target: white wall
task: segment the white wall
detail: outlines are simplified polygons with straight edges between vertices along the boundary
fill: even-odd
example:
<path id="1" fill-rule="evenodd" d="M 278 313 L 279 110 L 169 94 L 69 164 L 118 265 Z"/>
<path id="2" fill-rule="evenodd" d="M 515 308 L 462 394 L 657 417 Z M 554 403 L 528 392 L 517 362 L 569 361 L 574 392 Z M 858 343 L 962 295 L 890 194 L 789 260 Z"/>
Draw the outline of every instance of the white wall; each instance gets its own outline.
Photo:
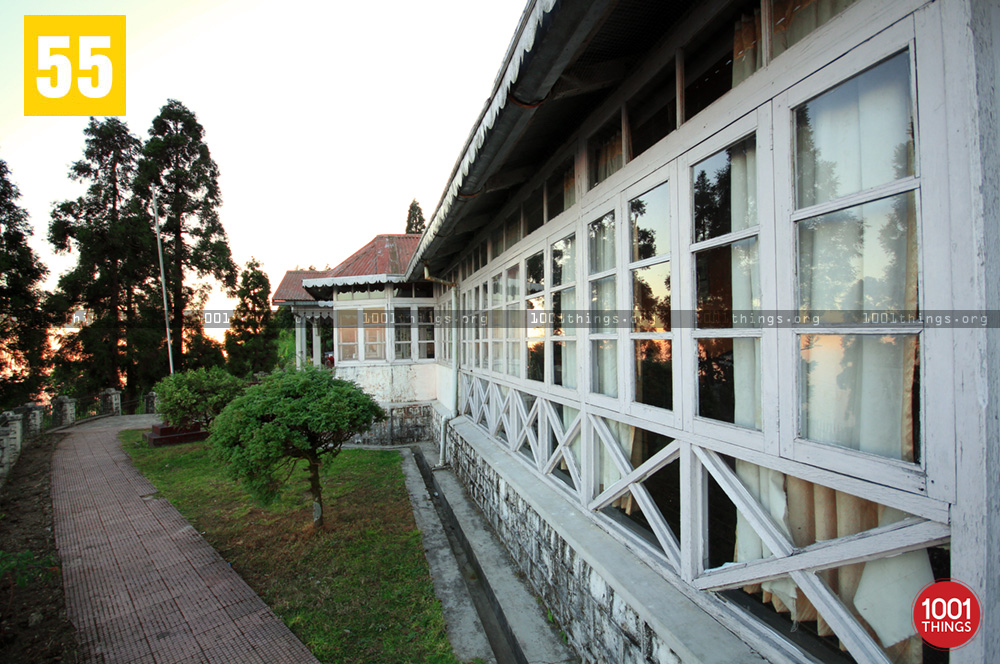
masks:
<path id="1" fill-rule="evenodd" d="M 438 365 L 434 363 L 421 363 L 417 364 L 337 366 L 336 377 L 356 382 L 367 392 L 371 394 L 381 403 L 398 403 L 431 401 L 437 398 L 438 393 L 436 380 Z"/>

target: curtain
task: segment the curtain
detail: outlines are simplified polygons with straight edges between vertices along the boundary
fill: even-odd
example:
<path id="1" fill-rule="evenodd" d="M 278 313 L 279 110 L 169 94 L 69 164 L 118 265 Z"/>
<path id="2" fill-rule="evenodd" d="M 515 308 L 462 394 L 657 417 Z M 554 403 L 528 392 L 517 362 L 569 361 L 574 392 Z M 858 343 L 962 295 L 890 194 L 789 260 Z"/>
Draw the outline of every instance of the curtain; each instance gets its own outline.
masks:
<path id="1" fill-rule="evenodd" d="M 763 66 L 763 50 L 760 45 L 761 35 L 761 21 L 760 10 L 756 9 L 752 14 L 745 14 L 735 23 L 732 74 L 732 82 L 733 88 Z"/>
<path id="2" fill-rule="evenodd" d="M 592 155 L 596 163 L 594 171 L 594 184 L 599 183 L 620 169 L 623 164 L 622 137 L 620 128 L 611 133 L 605 138 L 600 139 L 592 151 Z"/>
<path id="3" fill-rule="evenodd" d="M 820 574 L 831 588 L 884 648 L 894 662 L 919 663 L 922 659 L 919 636 L 915 634 L 910 619 L 910 610 L 913 600 L 922 588 L 934 580 L 926 551 L 915 551 L 893 557 L 826 570 Z M 797 547 L 804 547 L 817 542 L 851 535 L 899 521 L 908 516 L 903 512 L 737 459 L 736 472 L 748 489 Z M 793 622 L 816 620 L 820 636 L 831 636 L 833 632 L 809 601 L 788 577 L 743 587 L 746 592 L 759 593 L 781 613 L 789 613 Z M 743 562 L 765 558 L 772 555 L 740 513 L 737 523 L 736 562 Z"/>
<path id="4" fill-rule="evenodd" d="M 576 201 L 575 172 L 575 167 L 570 167 L 565 174 L 563 178 L 563 210 L 570 208 Z"/>
<path id="5" fill-rule="evenodd" d="M 854 0 L 773 0 L 773 37 L 772 52 L 775 57 L 779 55 L 854 2 Z"/>
<path id="6" fill-rule="evenodd" d="M 734 423 L 759 430 L 762 426 L 760 389 L 761 373 L 760 340 L 756 338 L 733 338 Z M 757 225 L 756 201 L 757 177 L 755 139 L 752 137 L 729 149 L 731 194 L 730 201 L 731 231 L 736 232 Z M 731 244 L 732 290 L 732 311 L 737 312 L 760 311 L 760 280 L 758 243 L 755 237 Z"/>

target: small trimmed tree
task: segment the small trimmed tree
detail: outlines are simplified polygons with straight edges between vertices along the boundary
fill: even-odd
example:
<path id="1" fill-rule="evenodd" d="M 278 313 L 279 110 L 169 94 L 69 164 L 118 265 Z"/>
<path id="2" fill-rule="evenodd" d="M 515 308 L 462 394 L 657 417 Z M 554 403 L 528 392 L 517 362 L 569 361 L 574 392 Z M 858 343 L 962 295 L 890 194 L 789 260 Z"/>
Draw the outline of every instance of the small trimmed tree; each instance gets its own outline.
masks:
<path id="1" fill-rule="evenodd" d="M 233 400 L 212 424 L 210 441 L 218 455 L 227 463 L 230 473 L 258 500 L 266 504 L 274 500 L 284 482 L 276 477 L 286 467 L 290 472 L 299 461 L 306 461 L 313 504 L 313 524 L 317 529 L 323 525 L 323 508 L 320 470 L 323 458 L 335 457 L 345 442 L 355 435 L 369 430 L 373 424 L 385 419 L 385 412 L 372 397 L 352 382 L 334 378 L 331 373 L 310 367 L 299 370 L 279 371 L 265 377 L 260 384 L 251 386 L 239 397 Z"/>
<path id="2" fill-rule="evenodd" d="M 225 407 L 244 390 L 245 384 L 243 380 L 233 376 L 220 367 L 213 367 L 209 369 L 201 368 L 178 373 L 167 377 L 158 382 L 154 388 L 159 404 L 159 411 L 166 423 L 176 426 L 183 426 L 197 424 L 207 428 Z"/>

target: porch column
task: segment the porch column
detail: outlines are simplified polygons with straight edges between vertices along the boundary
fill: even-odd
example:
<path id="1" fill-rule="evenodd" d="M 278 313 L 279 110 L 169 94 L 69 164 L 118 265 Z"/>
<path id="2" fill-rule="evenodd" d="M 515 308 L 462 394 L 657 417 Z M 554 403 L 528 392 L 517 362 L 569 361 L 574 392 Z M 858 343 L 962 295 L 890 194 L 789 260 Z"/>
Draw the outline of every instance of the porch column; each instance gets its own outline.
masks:
<path id="1" fill-rule="evenodd" d="M 295 363 L 296 369 L 301 369 L 303 364 L 305 339 L 304 334 L 304 319 L 302 315 L 295 315 Z"/>
<path id="2" fill-rule="evenodd" d="M 311 320 L 312 332 L 312 341 L 313 345 L 312 352 L 312 363 L 315 368 L 320 368 L 321 364 L 321 359 L 320 318 L 314 318 Z"/>

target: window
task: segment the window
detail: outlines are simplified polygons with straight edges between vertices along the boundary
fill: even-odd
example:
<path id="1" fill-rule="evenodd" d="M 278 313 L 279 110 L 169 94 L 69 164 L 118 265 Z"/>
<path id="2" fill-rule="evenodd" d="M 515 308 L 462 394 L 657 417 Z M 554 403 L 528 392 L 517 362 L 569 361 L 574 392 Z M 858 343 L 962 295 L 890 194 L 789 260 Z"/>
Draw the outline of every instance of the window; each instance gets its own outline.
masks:
<path id="1" fill-rule="evenodd" d="M 624 162 L 621 121 L 620 115 L 616 115 L 588 140 L 588 158 L 590 174 L 589 184 L 591 188 L 603 181 L 622 168 Z"/>
<path id="2" fill-rule="evenodd" d="M 552 323 L 551 327 L 553 368 L 552 384 L 574 389 L 578 387 L 576 330 L 578 326 L 575 320 L 567 320 L 568 315 L 577 318 L 578 310 L 576 283 L 576 235 L 571 235 L 551 244 L 551 272 Z"/>
<path id="3" fill-rule="evenodd" d="M 521 373 L 520 351 L 521 345 L 521 334 L 522 326 L 517 318 L 517 312 L 521 305 L 520 294 L 519 265 L 515 264 L 506 270 L 506 290 L 505 294 L 506 314 L 504 321 L 504 327 L 506 338 L 506 352 L 507 366 L 506 373 L 515 377 L 520 377 Z"/>
<path id="4" fill-rule="evenodd" d="M 434 359 L 435 355 L 434 308 L 430 306 L 418 307 L 417 322 L 418 359 Z"/>
<path id="5" fill-rule="evenodd" d="M 618 397 L 617 329 L 615 313 L 617 309 L 617 285 L 615 249 L 615 214 L 613 210 L 588 225 L 588 267 L 590 294 L 590 308 L 591 392 L 614 397 Z"/>
<path id="6" fill-rule="evenodd" d="M 544 189 L 540 186 L 528 196 L 523 205 L 523 216 L 526 224 L 525 235 L 529 235 L 543 225 L 544 221 Z"/>
<path id="7" fill-rule="evenodd" d="M 385 337 L 387 324 L 385 308 L 367 308 L 363 310 L 364 322 L 364 360 L 386 360 Z"/>
<path id="8" fill-rule="evenodd" d="M 412 357 L 412 340 L 411 327 L 413 318 L 409 307 L 398 307 L 394 309 L 395 348 L 394 357 L 397 360 L 410 360 Z"/>
<path id="9" fill-rule="evenodd" d="M 628 206 L 631 236 L 631 260 L 630 264 L 633 317 L 631 337 L 634 360 L 633 369 L 635 402 L 666 409 L 672 409 L 673 398 L 671 312 L 670 211 L 669 184 L 665 182 L 629 201 Z"/>
<path id="10" fill-rule="evenodd" d="M 336 312 L 336 322 L 338 345 L 338 356 L 340 361 L 356 361 L 358 357 L 358 311 L 354 309 L 341 309 Z"/>
<path id="11" fill-rule="evenodd" d="M 547 323 L 544 317 L 545 311 L 545 274 L 544 251 L 540 251 L 525 259 L 525 293 L 527 297 L 525 305 L 526 321 L 526 379 L 538 381 L 545 381 L 545 330 Z"/>
<path id="12" fill-rule="evenodd" d="M 759 314 L 761 299 L 757 234 L 756 175 L 757 171 L 755 138 L 751 136 L 692 166 L 694 221 L 692 248 L 695 266 L 697 369 L 698 374 L 697 411 L 699 416 L 754 429 L 761 429 L 761 346 Z"/>
<path id="13" fill-rule="evenodd" d="M 834 334 L 799 330 L 799 435 L 804 439 L 907 462 L 920 462 L 920 328 L 872 331 L 864 313 L 902 312 L 915 317 L 919 310 L 918 283 L 917 219 L 913 119 L 908 52 L 904 51 L 793 109 L 795 174 L 798 305 L 800 313 L 827 322 L 845 322 Z M 810 207 L 823 204 L 823 213 L 813 214 Z M 884 189 L 896 181 L 899 194 Z M 851 195 L 841 207 L 835 203 Z"/>
<path id="14" fill-rule="evenodd" d="M 675 63 L 671 61 L 636 94 L 627 104 L 630 148 L 629 153 L 630 158 L 634 158 L 643 153 L 677 127 L 675 68 Z"/>
<path id="15" fill-rule="evenodd" d="M 559 168 L 555 172 L 546 182 L 546 221 L 551 220 L 576 203 L 576 185 L 574 159 L 571 158 Z"/>
<path id="16" fill-rule="evenodd" d="M 854 0 L 773 0 L 772 16 L 773 20 L 772 54 L 777 56 L 801 40 L 811 32 L 854 3 Z"/>

